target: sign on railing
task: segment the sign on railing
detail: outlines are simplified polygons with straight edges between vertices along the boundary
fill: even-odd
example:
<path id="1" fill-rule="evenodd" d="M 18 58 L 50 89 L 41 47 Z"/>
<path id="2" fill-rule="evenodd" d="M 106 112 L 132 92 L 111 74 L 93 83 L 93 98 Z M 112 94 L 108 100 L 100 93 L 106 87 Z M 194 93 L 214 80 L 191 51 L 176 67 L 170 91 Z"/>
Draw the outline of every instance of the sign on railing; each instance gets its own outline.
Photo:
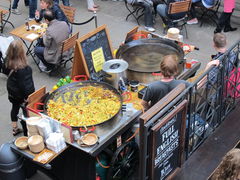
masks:
<path id="1" fill-rule="evenodd" d="M 160 118 L 155 125 L 151 129 L 151 133 L 150 131 L 151 136 L 152 150 L 150 159 L 151 169 L 151 180 L 159 179 L 157 180 L 163 180 L 170 176 L 173 176 L 174 174 L 182 164 L 182 158 L 184 142 L 186 122 L 186 112 L 187 100 L 185 100 L 180 104 L 172 111 L 168 115 L 163 118 Z"/>

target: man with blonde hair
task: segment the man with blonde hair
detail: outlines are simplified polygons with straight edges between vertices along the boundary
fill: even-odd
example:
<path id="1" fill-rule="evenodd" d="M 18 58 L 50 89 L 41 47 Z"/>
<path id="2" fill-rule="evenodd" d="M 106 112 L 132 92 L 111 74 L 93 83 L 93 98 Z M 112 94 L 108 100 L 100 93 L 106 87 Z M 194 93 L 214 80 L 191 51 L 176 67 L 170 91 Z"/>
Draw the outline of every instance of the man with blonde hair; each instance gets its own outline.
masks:
<path id="1" fill-rule="evenodd" d="M 177 86 L 182 83 L 188 86 L 191 84 L 183 80 L 175 80 L 175 76 L 177 75 L 178 71 L 178 60 L 176 55 L 166 55 L 168 56 L 164 56 L 160 64 L 160 68 L 162 76 L 161 77 L 160 81 L 156 81 L 152 83 L 149 85 L 148 86 L 146 90 L 141 103 L 144 107 L 144 109 L 148 109 L 149 108 L 155 104 L 161 99 L 168 93 L 172 90 Z"/>

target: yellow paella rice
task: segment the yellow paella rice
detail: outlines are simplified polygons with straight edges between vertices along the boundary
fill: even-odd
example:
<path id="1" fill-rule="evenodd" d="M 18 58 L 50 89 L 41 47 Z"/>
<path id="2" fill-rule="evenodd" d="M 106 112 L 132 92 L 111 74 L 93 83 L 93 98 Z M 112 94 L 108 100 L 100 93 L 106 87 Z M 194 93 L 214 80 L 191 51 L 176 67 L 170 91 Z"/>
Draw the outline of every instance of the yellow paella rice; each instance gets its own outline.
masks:
<path id="1" fill-rule="evenodd" d="M 47 107 L 47 112 L 49 116 L 61 122 L 71 126 L 90 126 L 98 124 L 103 122 L 109 119 L 115 115 L 119 111 L 121 104 L 120 98 L 113 92 L 111 90 L 105 89 L 100 86 L 85 86 L 73 91 L 65 92 L 64 94 L 53 100 L 49 100 Z"/>

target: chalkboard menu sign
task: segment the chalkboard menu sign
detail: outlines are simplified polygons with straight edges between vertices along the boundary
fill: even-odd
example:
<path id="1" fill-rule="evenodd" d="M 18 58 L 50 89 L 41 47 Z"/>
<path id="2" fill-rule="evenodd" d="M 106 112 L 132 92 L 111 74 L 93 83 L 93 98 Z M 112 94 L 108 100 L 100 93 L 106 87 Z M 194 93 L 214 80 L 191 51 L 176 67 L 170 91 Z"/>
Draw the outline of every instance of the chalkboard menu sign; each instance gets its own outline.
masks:
<path id="1" fill-rule="evenodd" d="M 102 66 L 104 62 L 108 60 L 113 59 L 112 48 L 110 44 L 109 39 L 108 30 L 106 29 L 106 25 L 104 25 L 100 27 L 82 37 L 77 40 L 77 47 L 79 48 L 76 50 L 80 52 L 74 54 L 77 54 L 81 57 L 76 58 L 81 60 L 85 70 L 86 75 L 90 78 L 94 80 L 99 80 L 103 75 Z"/>
<path id="2" fill-rule="evenodd" d="M 181 166 L 182 160 L 182 155 L 184 143 L 185 130 L 186 118 L 186 107 L 187 101 L 184 101 L 176 107 L 172 112 L 167 115 L 163 119 L 159 119 L 155 125 L 151 129 L 152 145 L 152 149 L 150 161 L 151 165 L 151 179 L 156 180 L 164 180 L 168 178 L 175 173 L 177 169 Z"/>

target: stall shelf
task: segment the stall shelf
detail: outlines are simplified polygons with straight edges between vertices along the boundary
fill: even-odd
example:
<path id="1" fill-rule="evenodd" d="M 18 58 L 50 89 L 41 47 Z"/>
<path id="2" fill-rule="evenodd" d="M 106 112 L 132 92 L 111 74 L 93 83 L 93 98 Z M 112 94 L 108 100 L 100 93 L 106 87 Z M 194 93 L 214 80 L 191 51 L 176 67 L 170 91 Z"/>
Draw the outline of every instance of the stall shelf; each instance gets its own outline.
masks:
<path id="1" fill-rule="evenodd" d="M 13 151 L 21 155 L 25 158 L 30 160 L 33 163 L 42 168 L 42 167 L 46 169 L 49 174 L 52 174 L 59 179 L 65 180 L 70 179 L 74 180 L 81 179 L 84 173 L 84 179 L 91 180 L 96 179 L 96 157 L 109 145 L 117 139 L 117 137 L 121 135 L 127 130 L 133 126 L 141 112 L 137 110 L 133 110 L 131 113 L 127 112 L 123 112 L 122 115 L 105 125 L 96 128 L 95 133 L 98 135 L 99 139 L 98 143 L 90 147 L 81 147 L 75 142 L 70 144 L 67 149 L 65 149 L 61 152 L 47 164 L 42 164 L 33 160 L 34 156 L 32 153 L 18 149 L 13 143 L 11 147 Z"/>
<path id="2" fill-rule="evenodd" d="M 89 154 L 92 156 L 96 156 L 103 150 L 114 140 L 119 136 L 125 131 L 131 127 L 135 121 L 138 116 L 140 115 L 140 111 L 134 110 L 131 116 L 128 116 L 127 112 L 125 112 L 121 115 L 111 121 L 107 123 L 96 127 L 96 130 L 93 132 L 96 133 L 98 135 L 99 139 L 98 143 L 95 145 L 88 147 L 83 147 L 79 146 L 77 142 L 71 143 L 69 144 L 76 148 Z"/>

